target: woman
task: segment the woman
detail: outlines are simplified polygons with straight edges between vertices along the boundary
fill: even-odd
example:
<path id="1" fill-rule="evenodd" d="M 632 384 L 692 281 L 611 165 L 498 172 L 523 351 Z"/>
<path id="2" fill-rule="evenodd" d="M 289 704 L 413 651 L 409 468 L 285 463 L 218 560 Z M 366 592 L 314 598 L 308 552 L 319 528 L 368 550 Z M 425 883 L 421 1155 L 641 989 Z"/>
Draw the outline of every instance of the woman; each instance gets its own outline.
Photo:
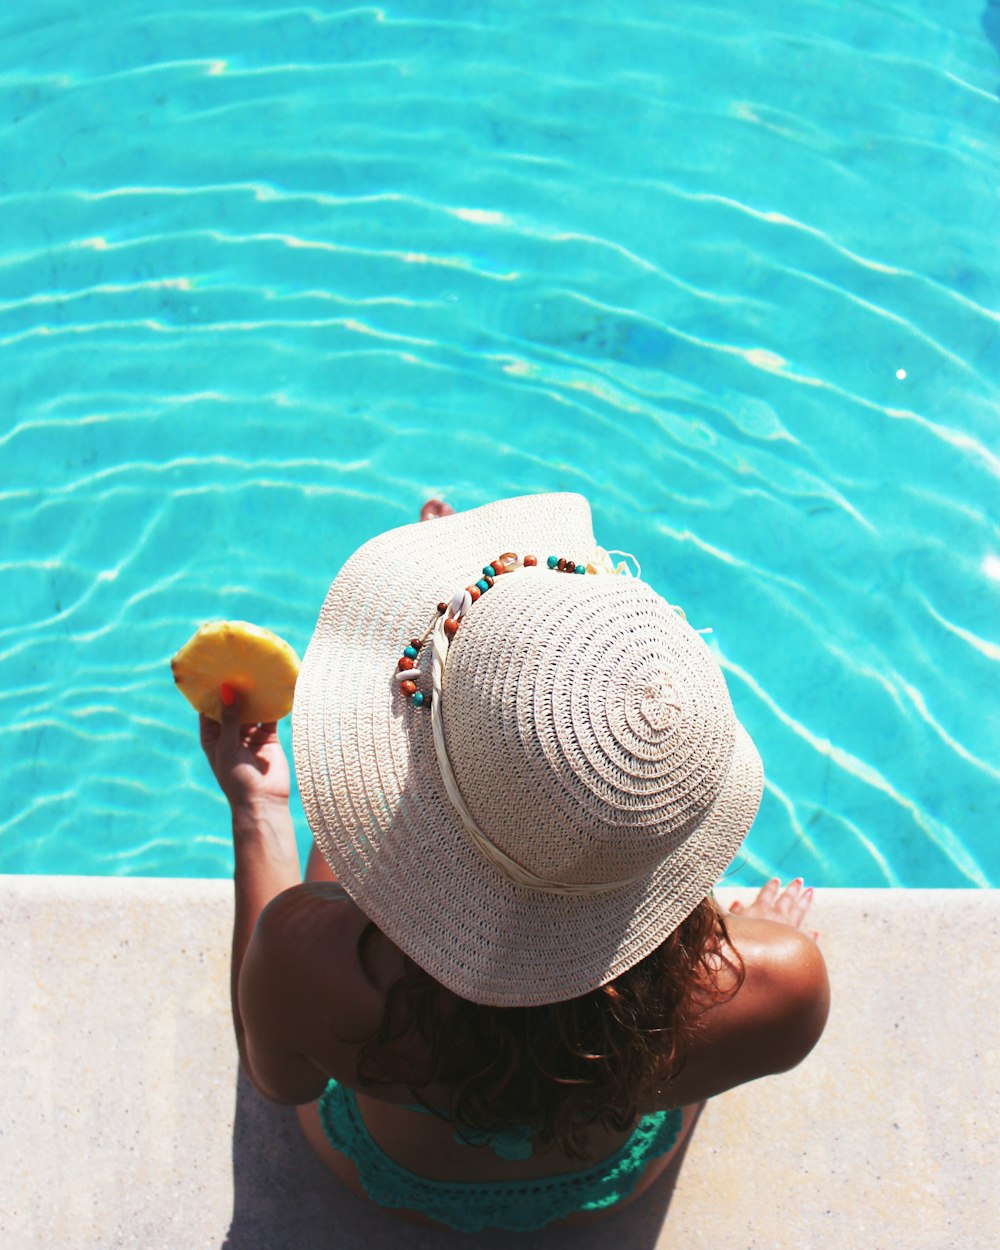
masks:
<path id="1" fill-rule="evenodd" d="M 408 1219 L 435 1227 L 524 1229 L 601 1219 L 636 1199 L 674 1159 L 705 1100 L 734 1086 L 797 1065 L 820 1037 L 828 1011 L 828 982 L 818 946 L 799 929 L 813 896 L 800 882 L 767 884 L 752 905 L 723 918 L 710 893 L 748 831 L 763 789 L 759 757 L 735 716 L 717 662 L 680 613 L 596 546 L 585 500 L 556 495 L 510 500 L 381 535 L 352 555 L 330 589 L 299 677 L 292 723 L 297 779 L 316 844 L 302 884 L 289 809 L 289 771 L 273 725 L 241 726 L 236 692 L 225 690 L 222 725 L 202 719 L 202 744 L 233 812 L 236 895 L 231 997 L 241 1061 L 264 1097 L 296 1105 L 305 1135 L 332 1171 L 357 1193 Z"/>

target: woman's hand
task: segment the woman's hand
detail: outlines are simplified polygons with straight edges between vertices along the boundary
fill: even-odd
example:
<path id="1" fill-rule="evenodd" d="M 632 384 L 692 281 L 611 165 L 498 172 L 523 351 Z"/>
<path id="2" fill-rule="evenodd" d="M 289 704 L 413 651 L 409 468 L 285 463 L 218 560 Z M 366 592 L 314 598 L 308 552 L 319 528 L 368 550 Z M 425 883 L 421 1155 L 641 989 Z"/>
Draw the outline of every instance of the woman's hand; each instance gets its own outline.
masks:
<path id="1" fill-rule="evenodd" d="M 730 911 L 737 915 L 783 923 L 799 929 L 813 901 L 814 893 L 812 887 L 803 889 L 803 878 L 795 878 L 783 891 L 778 878 L 769 881 L 759 892 L 753 903 L 746 907 L 738 901 L 731 902 Z M 816 931 L 810 931 L 809 936 L 816 942 L 819 936 Z"/>
<path id="2" fill-rule="evenodd" d="M 290 772 L 287 760 L 278 737 L 276 722 L 253 725 L 240 723 L 239 713 L 240 703 L 238 692 L 227 686 L 223 686 L 223 703 L 221 724 L 203 715 L 199 717 L 201 744 L 215 777 L 233 810 L 261 805 L 281 804 L 287 806 L 290 794 Z"/>

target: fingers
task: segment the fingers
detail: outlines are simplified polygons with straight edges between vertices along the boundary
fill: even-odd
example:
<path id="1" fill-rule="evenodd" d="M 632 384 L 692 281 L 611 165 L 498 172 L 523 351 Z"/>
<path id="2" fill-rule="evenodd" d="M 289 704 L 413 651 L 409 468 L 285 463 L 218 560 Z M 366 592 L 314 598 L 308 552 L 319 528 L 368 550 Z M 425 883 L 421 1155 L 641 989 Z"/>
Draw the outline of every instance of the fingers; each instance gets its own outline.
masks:
<path id="1" fill-rule="evenodd" d="M 732 902 L 729 909 L 732 914 L 764 918 L 782 922 L 796 928 L 800 927 L 814 900 L 813 887 L 805 888 L 802 877 L 796 877 L 783 889 L 779 878 L 772 878 L 760 890 L 753 902 L 748 906 L 737 900 Z"/>
<path id="2" fill-rule="evenodd" d="M 220 689 L 221 706 L 220 742 L 227 751 L 235 752 L 241 744 L 241 729 L 239 712 L 240 704 L 239 692 L 229 683 L 223 683 Z"/>
<path id="3" fill-rule="evenodd" d="M 791 909 L 789 917 L 791 923 L 798 927 L 800 926 L 813 901 L 814 894 L 813 887 L 802 890 Z"/>
<path id="4" fill-rule="evenodd" d="M 207 750 L 212 747 L 218 741 L 220 730 L 220 723 L 201 713 L 199 717 L 199 734 L 202 747 Z"/>
<path id="5" fill-rule="evenodd" d="M 777 913 L 790 924 L 796 923 L 792 917 L 798 905 L 798 901 L 803 887 L 803 879 L 799 877 L 792 880 L 786 888 L 779 893 L 774 905 Z"/>
<path id="6" fill-rule="evenodd" d="M 813 900 L 814 892 L 812 888 L 804 889 L 804 880 L 800 877 L 794 879 L 779 896 L 775 905 L 776 912 L 790 925 L 794 927 L 799 927 Z"/>
<path id="7" fill-rule="evenodd" d="M 261 746 L 278 741 L 277 722 L 268 722 L 248 727 L 248 731 L 245 740 L 248 745 Z"/>

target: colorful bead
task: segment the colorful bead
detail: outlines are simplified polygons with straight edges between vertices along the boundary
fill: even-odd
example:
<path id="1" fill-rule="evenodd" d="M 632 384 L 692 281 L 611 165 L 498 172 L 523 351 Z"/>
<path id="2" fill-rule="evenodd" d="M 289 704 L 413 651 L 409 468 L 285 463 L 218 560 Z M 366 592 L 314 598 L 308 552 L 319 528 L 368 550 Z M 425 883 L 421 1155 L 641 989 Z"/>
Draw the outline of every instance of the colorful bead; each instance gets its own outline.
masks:
<path id="1" fill-rule="evenodd" d="M 494 585 L 495 578 L 520 567 L 531 568 L 538 566 L 538 557 L 532 553 L 522 556 L 508 550 L 483 567 L 482 577 L 455 595 L 450 603 L 442 601 L 437 604 L 437 611 L 446 617 L 442 625 L 449 640 L 454 638 L 469 607 Z M 416 706 L 428 706 L 431 702 L 431 692 L 418 691 L 415 679 L 421 675 L 421 669 L 415 665 L 420 650 L 430 634 L 422 638 L 412 638 L 397 665 L 397 671 L 394 676 L 402 691 Z M 551 554 L 546 560 L 549 569 L 578 574 L 600 571 L 595 567 Z"/>

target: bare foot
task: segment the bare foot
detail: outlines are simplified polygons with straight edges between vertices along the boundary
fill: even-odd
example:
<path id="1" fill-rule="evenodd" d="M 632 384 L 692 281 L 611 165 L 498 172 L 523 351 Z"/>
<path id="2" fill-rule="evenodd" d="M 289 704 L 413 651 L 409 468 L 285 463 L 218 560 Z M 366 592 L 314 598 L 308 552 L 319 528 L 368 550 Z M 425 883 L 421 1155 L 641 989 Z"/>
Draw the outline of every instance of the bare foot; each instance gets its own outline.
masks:
<path id="1" fill-rule="evenodd" d="M 420 515 L 420 520 L 425 521 L 436 518 L 454 514 L 454 509 L 446 502 L 436 499 L 430 499 L 423 505 Z"/>
<path id="2" fill-rule="evenodd" d="M 779 879 L 773 878 L 759 891 L 755 900 L 748 907 L 737 901 L 731 902 L 730 911 L 738 915 L 770 920 L 800 928 L 814 898 L 813 887 L 803 889 L 803 878 L 795 878 L 783 891 Z M 814 941 L 818 941 L 819 933 L 811 930 L 810 935 Z"/>

